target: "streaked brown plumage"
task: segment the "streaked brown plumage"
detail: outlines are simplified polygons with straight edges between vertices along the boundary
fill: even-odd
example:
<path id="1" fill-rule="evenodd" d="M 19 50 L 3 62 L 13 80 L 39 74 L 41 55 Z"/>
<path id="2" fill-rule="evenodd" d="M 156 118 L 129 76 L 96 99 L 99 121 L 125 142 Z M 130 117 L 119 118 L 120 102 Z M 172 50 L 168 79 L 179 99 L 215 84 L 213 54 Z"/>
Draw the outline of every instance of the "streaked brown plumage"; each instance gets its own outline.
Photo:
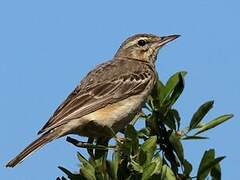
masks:
<path id="1" fill-rule="evenodd" d="M 162 46 L 178 37 L 178 35 L 160 37 L 150 34 L 137 34 L 124 41 L 119 49 L 113 59 L 105 63 L 99 65 L 93 70 L 89 72 L 76 88 L 57 109 L 49 120 L 37 134 L 43 134 L 28 146 L 18 155 L 5 166 L 9 167 L 13 167 L 26 158 L 27 156 L 47 143 L 55 139 L 68 134 L 78 134 L 84 136 L 95 138 L 106 137 L 111 137 L 110 128 L 115 132 L 117 132 L 125 127 L 139 111 L 153 88 L 156 78 L 156 72 L 154 64 L 156 60 L 158 51 Z"/>

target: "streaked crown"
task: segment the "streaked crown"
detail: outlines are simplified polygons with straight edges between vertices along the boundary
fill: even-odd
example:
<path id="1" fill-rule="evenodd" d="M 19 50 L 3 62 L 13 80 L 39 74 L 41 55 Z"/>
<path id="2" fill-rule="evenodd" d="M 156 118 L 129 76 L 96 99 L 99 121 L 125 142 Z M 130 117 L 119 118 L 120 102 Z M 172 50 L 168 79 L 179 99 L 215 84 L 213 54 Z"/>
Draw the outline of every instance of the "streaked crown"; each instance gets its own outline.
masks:
<path id="1" fill-rule="evenodd" d="M 130 37 L 124 41 L 118 50 L 115 56 L 115 58 L 123 58 L 135 59 L 148 62 L 153 63 L 156 61 L 159 49 L 169 42 L 180 36 L 178 35 L 173 35 L 160 37 L 152 34 L 137 34 L 135 35 Z"/>

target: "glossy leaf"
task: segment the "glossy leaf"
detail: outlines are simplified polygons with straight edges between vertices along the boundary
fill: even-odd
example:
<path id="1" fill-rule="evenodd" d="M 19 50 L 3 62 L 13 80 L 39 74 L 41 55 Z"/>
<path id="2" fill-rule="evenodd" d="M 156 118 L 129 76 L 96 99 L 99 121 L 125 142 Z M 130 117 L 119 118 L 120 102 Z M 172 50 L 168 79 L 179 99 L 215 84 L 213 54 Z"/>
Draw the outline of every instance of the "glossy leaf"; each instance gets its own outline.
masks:
<path id="1" fill-rule="evenodd" d="M 166 116 L 163 120 L 164 124 L 168 126 L 170 129 L 176 130 L 177 129 L 174 115 L 172 115 L 174 114 L 170 112 L 172 111 L 168 111 L 167 115 Z"/>
<path id="2" fill-rule="evenodd" d="M 176 177 L 173 172 L 172 169 L 171 170 L 168 166 L 167 168 L 166 175 L 166 180 L 176 180 Z"/>
<path id="3" fill-rule="evenodd" d="M 140 173 L 144 172 L 143 171 L 143 167 L 132 159 L 131 162 L 131 164 L 134 170 Z"/>
<path id="4" fill-rule="evenodd" d="M 139 130 L 138 133 L 138 137 L 148 137 L 150 134 L 150 130 L 147 128 L 143 128 Z"/>
<path id="5" fill-rule="evenodd" d="M 141 180 L 148 180 L 154 173 L 154 171 L 156 167 L 156 164 L 157 163 L 153 162 L 149 164 L 149 166 L 144 169 Z"/>
<path id="6" fill-rule="evenodd" d="M 208 112 L 209 112 L 209 110 L 213 107 L 214 101 L 209 101 L 205 103 L 199 107 L 199 108 L 194 114 L 191 120 L 189 127 L 189 131 L 197 127 L 197 126 Z"/>
<path id="7" fill-rule="evenodd" d="M 96 180 L 95 173 L 94 173 L 89 169 L 86 167 L 82 167 L 80 170 L 80 171 L 84 177 L 88 180 Z"/>
<path id="8" fill-rule="evenodd" d="M 181 118 L 177 109 L 173 109 L 172 106 L 180 96 L 184 88 L 184 77 L 187 73 L 183 71 L 177 73 L 170 77 L 165 86 L 160 80 L 157 81 L 151 94 L 148 98 L 146 104 L 141 114 L 135 117 L 133 121 L 126 127 L 124 139 L 116 142 L 116 145 L 108 145 L 114 150 L 109 151 L 112 155 L 112 159 L 107 159 L 107 153 L 100 157 L 96 158 L 97 149 L 92 149 L 88 152 L 90 157 L 89 161 L 78 152 L 78 157 L 81 163 L 79 174 L 74 174 L 64 168 L 61 170 L 67 174 L 69 180 L 86 179 L 113 180 L 122 179 L 130 180 L 149 179 L 153 180 L 155 179 L 170 180 L 195 178 L 201 180 L 207 178 L 211 178 L 217 180 L 221 178 L 221 170 L 219 162 L 225 157 L 215 158 L 215 153 L 213 149 L 205 152 L 200 163 L 197 174 L 192 174 L 193 166 L 184 157 L 184 150 L 181 140 L 191 140 L 206 139 L 208 138 L 197 135 L 222 123 L 231 118 L 233 115 L 227 115 L 221 116 L 209 122 L 204 124 L 202 120 L 213 106 L 213 101 L 209 101 L 200 106 L 193 116 L 189 124 L 188 129 L 179 130 L 181 121 Z M 146 126 L 139 130 L 134 127 L 135 123 L 140 119 L 145 120 Z M 188 132 L 194 130 L 189 137 Z M 93 141 L 88 144 L 94 143 Z"/>
<path id="9" fill-rule="evenodd" d="M 132 150 L 134 154 L 136 154 L 138 149 L 138 135 L 136 130 L 133 125 L 129 124 L 126 129 L 125 133 L 125 137 L 129 139 L 129 142 L 131 145 Z"/>
<path id="10" fill-rule="evenodd" d="M 164 91 L 165 87 L 162 82 L 158 79 L 151 93 L 151 97 L 152 97 L 150 101 L 149 102 L 149 106 L 150 106 L 152 110 L 159 109 L 160 105 L 160 96 Z"/>
<path id="11" fill-rule="evenodd" d="M 157 134 L 155 133 L 158 129 L 158 122 L 157 124 L 158 118 L 155 113 L 153 113 L 149 116 L 148 117 L 145 122 L 146 122 L 146 127 L 150 130 L 150 134 Z"/>
<path id="12" fill-rule="evenodd" d="M 168 126 L 171 129 L 175 130 L 179 130 L 180 125 L 180 121 L 181 119 L 177 110 L 173 109 L 169 109 L 171 110 L 167 111 L 167 113 L 164 119 L 163 120 L 164 124 Z"/>
<path id="13" fill-rule="evenodd" d="M 189 177 L 191 172 L 192 172 L 192 166 L 190 162 L 189 162 L 185 159 L 183 164 L 184 168 L 184 172 L 183 172 L 186 177 Z"/>
<path id="14" fill-rule="evenodd" d="M 118 168 L 120 159 L 120 156 L 118 151 L 114 151 L 112 155 L 112 173 L 114 177 L 114 179 L 117 179 Z"/>
<path id="15" fill-rule="evenodd" d="M 175 132 L 171 132 L 173 133 L 171 134 L 169 140 L 173 146 L 176 153 L 179 159 L 183 164 L 184 161 L 184 156 L 183 147 L 181 142 L 179 136 L 176 135 Z"/>
<path id="16" fill-rule="evenodd" d="M 182 75 L 181 74 L 180 72 L 178 75 L 178 81 L 175 87 L 174 88 L 172 93 L 168 101 L 169 101 L 168 106 L 172 106 L 177 100 L 183 91 L 184 87 L 184 80 Z"/>
<path id="17" fill-rule="evenodd" d="M 74 174 L 70 172 L 70 171 L 63 167 L 59 166 L 58 168 L 64 172 L 68 177 L 70 180 L 77 180 L 81 178 L 83 179 L 83 176 L 79 174 Z M 66 180 L 66 178 L 64 177 L 62 177 L 61 180 Z M 60 179 L 59 177 L 58 179 Z"/>
<path id="18" fill-rule="evenodd" d="M 220 180 L 221 178 L 221 168 L 219 163 L 217 164 L 211 169 L 211 173 L 210 174 L 212 178 L 212 180 Z"/>
<path id="19" fill-rule="evenodd" d="M 166 179 L 166 177 L 167 165 L 164 164 L 162 167 L 161 174 L 161 178 L 159 179 L 164 180 Z"/>
<path id="20" fill-rule="evenodd" d="M 200 179 L 205 179 L 208 175 L 212 168 L 214 168 L 219 162 L 225 158 L 224 156 L 216 158 L 214 158 L 215 154 L 215 153 L 214 149 L 209 149 L 211 150 L 205 151 L 205 152 L 200 163 L 199 170 L 198 168 L 197 178 Z"/>
<path id="21" fill-rule="evenodd" d="M 153 158 L 152 162 L 155 162 L 156 164 L 155 171 L 154 169 L 154 174 L 160 174 L 161 173 L 162 165 L 163 163 L 161 158 L 158 152 Z"/>
<path id="22" fill-rule="evenodd" d="M 219 157 L 213 160 L 208 162 L 202 169 L 203 170 L 199 171 L 198 175 L 199 179 L 202 179 L 202 175 L 208 174 L 211 169 L 215 166 L 226 157 L 224 156 L 220 157 Z"/>
<path id="23" fill-rule="evenodd" d="M 210 168 L 208 171 L 204 170 L 208 163 L 212 161 L 213 159 L 214 161 L 215 151 L 214 149 L 211 149 L 207 151 L 206 150 L 202 158 L 199 166 L 197 175 L 200 179 L 201 176 L 202 179 L 206 178 L 209 172 L 210 172 Z"/>
<path id="24" fill-rule="evenodd" d="M 212 121 L 209 122 L 202 126 L 199 130 L 195 135 L 199 134 L 210 129 L 215 127 L 228 120 L 232 118 L 234 116 L 231 114 L 226 114 L 228 115 L 224 115 L 212 120 Z"/>
<path id="25" fill-rule="evenodd" d="M 167 165 L 163 165 L 162 170 L 161 176 L 161 180 L 176 180 L 176 178 L 173 172 Z"/>
<path id="26" fill-rule="evenodd" d="M 180 126 L 181 116 L 180 118 L 179 112 L 175 109 L 171 109 L 171 113 L 172 113 L 174 118 L 177 125 L 177 130 L 179 130 Z"/>
<path id="27" fill-rule="evenodd" d="M 137 137 L 137 132 L 134 127 L 133 125 L 129 124 L 126 129 L 125 133 L 125 137 L 133 139 L 136 139 Z"/>
<path id="28" fill-rule="evenodd" d="M 147 159 L 147 153 L 140 148 L 138 157 L 138 161 L 141 166 L 142 166 L 146 163 Z"/>
<path id="29" fill-rule="evenodd" d="M 151 137 L 147 140 L 141 145 L 141 149 L 146 152 L 146 151 L 150 151 L 151 149 L 151 151 L 156 149 L 157 136 L 153 136 Z"/>
<path id="30" fill-rule="evenodd" d="M 58 168 L 62 171 L 70 178 L 71 178 L 75 175 L 74 174 L 70 172 L 70 171 L 63 167 L 59 166 Z"/>
<path id="31" fill-rule="evenodd" d="M 166 85 L 164 89 L 160 94 L 160 100 L 162 104 L 169 96 L 173 91 L 174 87 L 175 88 L 179 81 L 179 74 L 183 77 L 188 73 L 184 71 L 180 72 L 178 72 L 174 74 L 174 75 L 170 77 L 166 84 Z"/>
<path id="32" fill-rule="evenodd" d="M 61 180 L 68 180 L 64 177 L 62 177 Z"/>
<path id="33" fill-rule="evenodd" d="M 83 168 L 84 166 L 90 174 L 94 174 L 95 173 L 95 169 L 89 161 L 87 161 L 78 151 L 77 156 L 78 158 L 82 164 Z"/>
<path id="34" fill-rule="evenodd" d="M 187 137 L 183 137 L 182 140 L 197 140 L 210 139 L 208 137 L 198 136 L 185 136 Z"/>
<path id="35" fill-rule="evenodd" d="M 142 157 L 146 156 L 144 157 L 146 158 L 144 163 L 143 164 L 144 168 L 149 166 L 149 162 L 150 164 L 154 155 L 155 149 L 156 151 L 156 146 L 157 146 L 156 144 L 157 138 L 156 136 L 152 136 L 141 145 L 142 155 L 143 153 L 146 154 Z"/>

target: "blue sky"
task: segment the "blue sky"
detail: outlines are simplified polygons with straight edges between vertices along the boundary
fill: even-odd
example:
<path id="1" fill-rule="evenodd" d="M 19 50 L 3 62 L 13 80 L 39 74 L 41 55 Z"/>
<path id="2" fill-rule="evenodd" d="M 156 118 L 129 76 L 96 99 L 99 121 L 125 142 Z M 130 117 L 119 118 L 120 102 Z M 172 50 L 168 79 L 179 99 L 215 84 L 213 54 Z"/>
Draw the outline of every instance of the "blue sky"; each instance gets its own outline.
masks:
<path id="1" fill-rule="evenodd" d="M 205 120 L 208 120 L 225 113 L 233 113 L 235 116 L 233 120 L 206 134 L 212 138 L 206 141 L 192 142 L 185 142 L 185 156 L 197 166 L 204 150 L 215 147 L 218 156 L 223 155 L 227 156 L 222 165 L 223 179 L 235 179 L 240 178 L 238 171 L 240 162 L 238 137 L 239 127 L 239 106 L 240 96 L 239 69 L 240 65 L 239 56 L 240 28 L 239 21 L 240 13 L 239 9 L 240 3 L 236 0 L 210 0 L 158 1 L 122 0 L 117 2 L 109 1 L 70 1 L 56 0 L 28 1 L 24 0 L 20 1 L 9 0 L 0 2 L 0 95 L 1 128 L 0 178 L 14 180 L 25 179 L 53 179 L 64 174 L 56 167 L 60 165 L 76 171 L 78 162 L 76 156 L 77 149 L 65 142 L 64 138 L 47 145 L 14 169 L 8 169 L 4 168 L 5 163 L 29 143 L 37 137 L 36 133 L 48 119 L 51 114 L 55 109 L 74 88 L 85 74 L 98 63 L 111 59 L 123 40 L 132 34 L 146 32 L 160 35 L 181 34 L 181 38 L 162 49 L 159 54 L 157 64 L 161 79 L 165 81 L 169 76 L 177 71 L 184 70 L 188 71 L 185 90 L 176 107 L 181 113 L 184 125 L 186 125 L 194 112 L 204 101 L 215 99 L 215 106 Z"/>

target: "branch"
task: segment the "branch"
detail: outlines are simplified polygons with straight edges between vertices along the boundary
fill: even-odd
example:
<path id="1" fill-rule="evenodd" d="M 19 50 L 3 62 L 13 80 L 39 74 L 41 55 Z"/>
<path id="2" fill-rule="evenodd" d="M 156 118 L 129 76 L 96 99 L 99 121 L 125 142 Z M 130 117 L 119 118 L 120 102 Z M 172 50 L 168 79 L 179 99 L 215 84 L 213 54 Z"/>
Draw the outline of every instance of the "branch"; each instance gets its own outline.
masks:
<path id="1" fill-rule="evenodd" d="M 106 150 L 110 148 L 114 148 L 113 149 L 117 147 L 114 145 L 102 146 L 104 145 L 96 145 L 89 143 L 80 141 L 71 137 L 67 136 L 66 141 L 72 144 L 77 147 L 81 148 L 96 149 Z"/>

